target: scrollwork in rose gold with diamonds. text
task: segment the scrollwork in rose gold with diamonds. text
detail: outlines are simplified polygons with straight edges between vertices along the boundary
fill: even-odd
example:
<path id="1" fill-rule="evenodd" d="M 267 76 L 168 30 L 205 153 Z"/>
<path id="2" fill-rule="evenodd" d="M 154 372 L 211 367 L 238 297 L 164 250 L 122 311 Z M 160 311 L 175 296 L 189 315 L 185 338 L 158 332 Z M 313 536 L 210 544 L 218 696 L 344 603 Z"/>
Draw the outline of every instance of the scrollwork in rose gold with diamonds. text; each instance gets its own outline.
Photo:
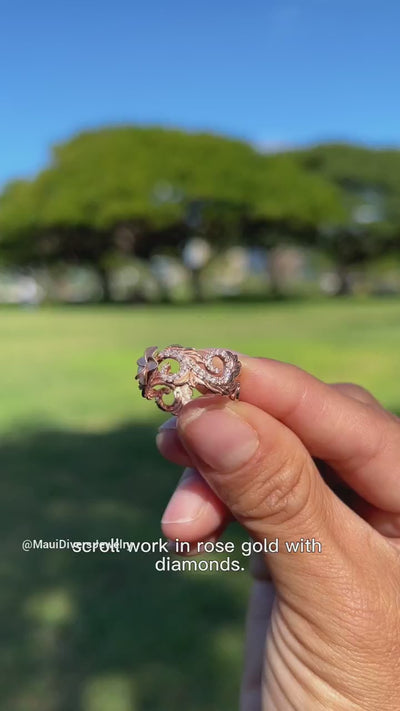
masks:
<path id="1" fill-rule="evenodd" d="M 240 390 L 240 384 L 238 380 L 241 364 L 237 355 L 228 350 L 220 348 L 199 350 L 178 345 L 172 345 L 159 351 L 157 346 L 153 346 L 146 349 L 144 356 L 138 359 L 138 371 L 136 377 L 143 397 L 154 400 L 161 409 L 177 415 L 183 406 L 191 400 L 194 389 L 203 394 L 212 393 L 228 396 L 232 399 L 238 399 Z M 177 361 L 179 368 L 177 372 L 173 372 L 168 360 Z M 165 397 L 173 394 L 173 403 L 166 402 Z"/>

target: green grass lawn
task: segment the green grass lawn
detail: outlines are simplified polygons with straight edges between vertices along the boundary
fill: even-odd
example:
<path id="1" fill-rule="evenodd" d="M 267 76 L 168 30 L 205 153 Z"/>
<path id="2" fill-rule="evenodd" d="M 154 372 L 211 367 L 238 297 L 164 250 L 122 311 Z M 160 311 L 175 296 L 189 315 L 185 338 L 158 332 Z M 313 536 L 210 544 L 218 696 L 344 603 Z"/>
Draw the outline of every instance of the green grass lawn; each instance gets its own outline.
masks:
<path id="1" fill-rule="evenodd" d="M 1 667 L 5 679 L 0 692 L 0 707 L 6 711 L 207 711 L 236 708 L 247 580 L 246 574 L 162 574 L 154 571 L 155 556 L 127 554 L 75 554 L 69 551 L 41 551 L 22 553 L 19 545 L 24 538 L 87 540 L 121 537 L 130 540 L 154 540 L 160 535 L 159 519 L 179 472 L 161 460 L 154 447 L 155 428 L 164 418 L 152 403 L 142 400 L 133 379 L 136 361 L 147 345 L 183 344 L 197 346 L 225 346 L 256 355 L 269 356 L 293 362 L 328 380 L 354 380 L 371 389 L 388 407 L 400 412 L 400 385 L 398 374 L 400 339 L 400 302 L 393 300 L 335 301 L 215 305 L 194 307 L 68 308 L 29 310 L 6 309 L 0 310 L 0 448 L 2 544 L 0 594 L 2 613 Z M 228 537 L 241 535 L 235 529 Z"/>
<path id="2" fill-rule="evenodd" d="M 140 400 L 133 378 L 136 368 L 135 361 L 147 345 L 175 343 L 197 346 L 222 345 L 250 354 L 267 356 L 293 362 L 328 380 L 354 380 L 368 387 L 389 406 L 400 404 L 400 383 L 398 377 L 398 357 L 400 342 L 400 301 L 367 300 L 357 302 L 281 303 L 273 305 L 234 304 L 221 306 L 168 308 L 145 307 L 133 309 L 122 308 L 94 309 L 85 308 L 43 309 L 36 311 L 17 311 L 13 309 L 0 311 L 0 424 L 3 429 L 24 424 L 29 427 L 47 423 L 53 426 L 70 426 L 88 430 L 107 429 L 129 419 L 153 421 L 160 418 L 152 405 Z"/>

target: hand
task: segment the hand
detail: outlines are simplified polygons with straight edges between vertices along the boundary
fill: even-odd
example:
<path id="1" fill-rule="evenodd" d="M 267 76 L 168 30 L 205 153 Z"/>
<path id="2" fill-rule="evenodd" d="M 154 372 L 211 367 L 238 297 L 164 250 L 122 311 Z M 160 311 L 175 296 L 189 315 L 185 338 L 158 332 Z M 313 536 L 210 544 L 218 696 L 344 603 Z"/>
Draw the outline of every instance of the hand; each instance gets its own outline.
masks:
<path id="1" fill-rule="evenodd" d="M 238 403 L 208 395 L 186 405 L 174 428 L 169 421 L 156 439 L 162 455 L 188 468 L 164 513 L 162 527 L 167 538 L 193 541 L 217 538 L 232 516 L 238 520 L 255 540 L 280 538 L 280 553 L 264 557 L 268 567 L 257 565 L 248 616 L 246 654 L 241 704 L 242 711 L 313 711 L 319 709 L 334 711 L 395 711 L 400 709 L 400 422 L 363 389 L 348 384 L 329 386 L 295 367 L 275 361 L 242 357 L 241 398 Z M 285 553 L 284 542 L 302 538 L 320 541 L 322 553 Z M 315 460 L 322 460 L 330 470 L 329 486 L 319 471 Z"/>

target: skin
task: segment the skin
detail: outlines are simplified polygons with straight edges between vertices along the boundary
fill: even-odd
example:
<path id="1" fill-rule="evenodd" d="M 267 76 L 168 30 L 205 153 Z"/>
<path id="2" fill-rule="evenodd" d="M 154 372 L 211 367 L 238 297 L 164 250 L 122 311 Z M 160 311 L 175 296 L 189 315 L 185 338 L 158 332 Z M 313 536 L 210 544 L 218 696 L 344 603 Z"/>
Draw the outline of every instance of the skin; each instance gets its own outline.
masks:
<path id="1" fill-rule="evenodd" d="M 167 538 L 192 541 L 216 540 L 232 518 L 237 519 L 254 540 L 276 539 L 280 541 L 279 554 L 255 557 L 250 568 L 254 580 L 248 608 L 245 659 L 240 705 L 241 711 L 348 711 L 396 711 L 400 705 L 400 420 L 385 410 L 366 390 L 351 384 L 326 384 L 294 366 L 267 359 L 239 356 L 242 363 L 240 402 L 227 399 L 208 395 L 187 404 L 178 418 L 167 422 L 156 438 L 162 456 L 186 468 L 162 519 L 162 529 Z M 284 542 L 301 538 L 317 539 L 322 544 L 322 553 L 290 554 L 284 551 Z"/>

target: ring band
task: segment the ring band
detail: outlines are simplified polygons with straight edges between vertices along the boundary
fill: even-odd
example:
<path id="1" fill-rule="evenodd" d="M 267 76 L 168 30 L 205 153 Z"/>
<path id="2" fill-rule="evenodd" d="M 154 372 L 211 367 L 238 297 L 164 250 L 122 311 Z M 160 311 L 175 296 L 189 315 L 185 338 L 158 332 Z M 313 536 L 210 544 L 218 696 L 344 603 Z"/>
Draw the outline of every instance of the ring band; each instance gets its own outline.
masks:
<path id="1" fill-rule="evenodd" d="M 227 396 L 233 400 L 239 398 L 240 386 L 238 379 L 241 368 L 241 364 L 236 354 L 226 349 L 202 349 L 186 348 L 179 345 L 171 345 L 160 351 L 157 346 L 148 347 L 143 356 L 137 360 L 138 368 L 136 377 L 142 396 L 149 400 L 153 398 L 160 409 L 178 415 L 183 406 L 189 402 L 192 398 L 195 389 L 202 394 L 211 393 Z M 169 360 L 176 361 L 180 367 L 176 373 L 172 371 Z M 170 399 L 172 394 L 173 402 L 167 402 L 166 398 Z"/>

